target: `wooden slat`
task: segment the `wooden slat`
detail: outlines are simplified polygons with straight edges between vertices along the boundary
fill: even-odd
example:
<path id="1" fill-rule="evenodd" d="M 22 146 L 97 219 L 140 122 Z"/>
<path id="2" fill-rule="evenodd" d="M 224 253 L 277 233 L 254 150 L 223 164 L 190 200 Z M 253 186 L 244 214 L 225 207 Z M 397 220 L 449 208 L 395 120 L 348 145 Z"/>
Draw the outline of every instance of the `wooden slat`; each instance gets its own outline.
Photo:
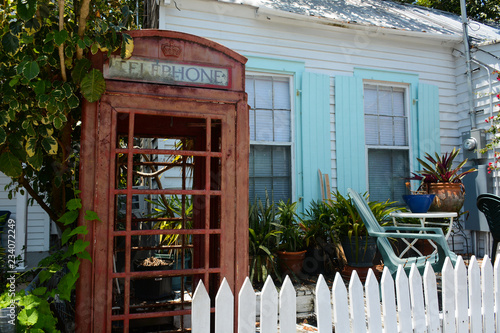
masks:
<path id="1" fill-rule="evenodd" d="M 422 284 L 422 279 L 417 268 L 415 264 L 412 264 L 409 275 L 409 282 L 411 303 L 412 313 L 413 316 L 412 321 L 413 329 L 415 333 L 422 333 L 426 332 L 426 322 L 424 304 Z"/>
<path id="2" fill-rule="evenodd" d="M 319 180 L 320 184 L 321 195 L 323 202 L 325 199 L 325 191 L 323 177 L 321 170 L 318 169 Z"/>
<path id="3" fill-rule="evenodd" d="M 481 290 L 480 269 L 476 258 L 472 255 L 468 268 L 469 292 L 469 304 L 470 326 L 470 333 L 477 333 L 482 332 L 481 302 Z"/>
<path id="4" fill-rule="evenodd" d="M 456 313 L 457 333 L 463 333 L 468 332 L 469 319 L 468 308 L 468 285 L 467 272 L 465 264 L 462 257 L 458 257 L 455 266 L 455 302 Z"/>
<path id="5" fill-rule="evenodd" d="M 434 333 L 441 332 L 441 328 L 439 314 L 439 306 L 437 289 L 436 276 L 430 262 L 427 261 L 423 277 L 424 290 L 424 294 L 426 306 L 426 322 L 428 329 L 428 333 Z"/>
<path id="6" fill-rule="evenodd" d="M 341 276 L 337 271 L 332 288 L 333 308 L 333 319 L 336 332 L 350 332 L 350 326 L 349 311 L 347 295 L 347 289 Z"/>
<path id="7" fill-rule="evenodd" d="M 375 276 L 371 268 L 368 273 L 365 285 L 365 290 L 367 313 L 367 317 L 368 331 L 371 333 L 382 333 L 382 319 L 380 302 L 379 289 L 379 285 Z"/>
<path id="8" fill-rule="evenodd" d="M 256 313 L 256 295 L 248 277 L 247 277 L 244 282 L 242 286 L 238 295 L 238 333 L 255 333 Z"/>
<path id="9" fill-rule="evenodd" d="M 350 309 L 352 332 L 355 333 L 366 333 L 366 321 L 364 301 L 363 292 L 363 287 L 356 271 L 357 270 L 353 270 L 351 276 L 349 287 L 349 293 Z"/>
<path id="10" fill-rule="evenodd" d="M 451 262 L 449 258 L 446 258 L 442 271 L 442 295 L 443 317 L 443 333 L 456 333 L 455 312 L 455 284 L 454 269 Z"/>
<path id="11" fill-rule="evenodd" d="M 290 279 L 287 275 L 280 291 L 279 300 L 279 320 L 280 332 L 285 333 L 296 333 L 296 315 L 297 311 L 296 306 L 296 292 Z"/>
<path id="12" fill-rule="evenodd" d="M 331 200 L 331 192 L 330 181 L 329 174 L 326 174 L 324 175 L 325 179 L 325 186 L 326 198 L 327 200 Z"/>
<path id="13" fill-rule="evenodd" d="M 481 270 L 481 280 L 482 302 L 483 328 L 483 332 L 495 332 L 494 311 L 494 294 L 490 291 L 494 290 L 493 275 L 493 268 L 489 257 L 486 254 L 482 261 Z"/>
<path id="14" fill-rule="evenodd" d="M 192 312 L 191 317 L 193 318 L 191 327 L 193 333 L 210 333 L 210 298 L 208 294 L 202 281 L 200 280 L 193 296 L 192 303 Z"/>
<path id="15" fill-rule="evenodd" d="M 234 328 L 234 322 L 233 318 L 234 310 L 234 298 L 228 283 L 226 279 L 224 278 L 216 296 L 215 303 L 215 331 L 218 332 L 232 333 Z"/>
<path id="16" fill-rule="evenodd" d="M 384 333 L 394 333 L 398 332 L 397 325 L 396 298 L 395 296 L 394 281 L 390 272 L 388 268 L 384 267 L 381 280 L 381 293 L 384 328 Z"/>
<path id="17" fill-rule="evenodd" d="M 398 268 L 396 276 L 396 290 L 397 304 L 399 316 L 399 333 L 411 333 L 413 332 L 411 323 L 412 319 L 410 307 L 410 302 L 409 285 L 408 278 L 403 267 L 400 265 Z"/>
<path id="18" fill-rule="evenodd" d="M 332 328 L 332 320 L 331 301 L 330 292 L 323 275 L 319 275 L 319 277 L 316 286 L 316 301 L 315 305 L 316 309 L 317 323 L 318 333 L 326 333 L 331 332 Z"/>
<path id="19" fill-rule="evenodd" d="M 278 294 L 275 286 L 270 276 L 268 276 L 264 285 L 261 296 L 260 305 L 260 317 L 261 333 L 276 333 L 278 330 L 278 323 L 277 319 L 278 315 Z M 216 332 L 222 332 L 221 330 Z"/>

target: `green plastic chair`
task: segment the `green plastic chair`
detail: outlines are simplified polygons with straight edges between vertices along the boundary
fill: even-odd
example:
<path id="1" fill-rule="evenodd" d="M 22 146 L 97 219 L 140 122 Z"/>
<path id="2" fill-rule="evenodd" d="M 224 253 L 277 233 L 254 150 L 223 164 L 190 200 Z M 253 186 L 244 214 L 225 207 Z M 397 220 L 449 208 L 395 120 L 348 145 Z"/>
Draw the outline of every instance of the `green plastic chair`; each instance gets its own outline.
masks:
<path id="1" fill-rule="evenodd" d="M 492 194 L 480 194 L 477 199 L 477 206 L 480 211 L 485 215 L 489 228 L 493 238 L 493 245 L 491 253 L 491 260 L 494 264 L 496 256 L 497 246 L 500 240 L 500 197 L 496 195 Z"/>
<path id="2" fill-rule="evenodd" d="M 392 275 L 395 276 L 399 265 L 402 265 L 408 275 L 412 265 L 414 263 L 422 275 L 428 261 L 436 272 L 441 272 L 446 257 L 449 257 L 453 265 L 455 265 L 457 258 L 456 254 L 450 251 L 444 235 L 441 228 L 433 227 L 414 227 L 398 226 L 382 227 L 374 216 L 365 199 L 358 193 L 349 188 L 348 192 L 364 223 L 370 236 L 377 238 L 378 249 L 381 253 L 384 265 L 388 268 Z M 433 241 L 437 247 L 437 251 L 429 255 L 404 258 L 399 258 L 396 254 L 388 238 L 424 239 Z"/>

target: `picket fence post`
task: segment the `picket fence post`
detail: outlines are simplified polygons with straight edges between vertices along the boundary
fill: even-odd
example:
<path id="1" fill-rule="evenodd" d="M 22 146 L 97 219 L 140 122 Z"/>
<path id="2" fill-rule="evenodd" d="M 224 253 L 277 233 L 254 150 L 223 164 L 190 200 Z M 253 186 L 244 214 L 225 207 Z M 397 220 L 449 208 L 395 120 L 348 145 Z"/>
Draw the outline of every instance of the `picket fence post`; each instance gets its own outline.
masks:
<path id="1" fill-rule="evenodd" d="M 319 333 L 331 333 L 334 326 L 336 332 L 355 333 L 402 333 L 425 332 L 462 333 L 495 332 L 499 325 L 498 309 L 500 305 L 500 255 L 493 266 L 488 256 L 484 257 L 480 267 L 476 258 L 472 256 L 467 269 L 461 256 L 459 256 L 454 267 L 448 257 L 445 261 L 441 275 L 442 291 L 442 319 L 439 312 L 439 302 L 436 275 L 428 262 L 422 276 L 414 264 L 407 277 L 403 266 L 399 267 L 394 281 L 388 269 L 384 268 L 380 284 L 370 269 L 364 287 L 354 269 L 347 288 L 338 272 L 330 289 L 322 275 L 318 277 L 315 292 L 315 309 L 317 321 L 317 329 Z M 296 292 L 289 277 L 285 278 L 279 294 L 271 278 L 269 276 L 262 289 L 260 305 L 260 333 L 296 333 Z M 234 333 L 234 296 L 227 282 L 224 278 L 215 299 L 215 323 L 211 323 L 210 298 L 202 282 L 198 284 L 193 296 L 192 307 L 192 333 L 210 333 L 210 327 L 215 327 L 216 333 Z M 238 322 L 237 333 L 256 333 L 256 295 L 248 277 L 244 282 L 238 294 Z"/>

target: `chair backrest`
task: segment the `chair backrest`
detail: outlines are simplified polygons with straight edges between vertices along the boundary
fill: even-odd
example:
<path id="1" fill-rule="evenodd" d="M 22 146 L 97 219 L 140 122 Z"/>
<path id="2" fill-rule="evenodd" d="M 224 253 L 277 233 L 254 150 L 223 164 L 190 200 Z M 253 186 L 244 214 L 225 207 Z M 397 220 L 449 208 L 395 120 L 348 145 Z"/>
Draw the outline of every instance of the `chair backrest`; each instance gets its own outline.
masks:
<path id="1" fill-rule="evenodd" d="M 484 213 L 491 232 L 492 236 L 495 240 L 500 240 L 500 197 L 496 195 L 492 194 L 480 194 L 477 199 L 477 206 L 480 211 Z"/>
<path id="2" fill-rule="evenodd" d="M 379 223 L 373 214 L 367 202 L 360 194 L 349 188 L 348 192 L 354 203 L 366 227 L 369 234 L 376 232 L 383 232 L 383 230 Z"/>

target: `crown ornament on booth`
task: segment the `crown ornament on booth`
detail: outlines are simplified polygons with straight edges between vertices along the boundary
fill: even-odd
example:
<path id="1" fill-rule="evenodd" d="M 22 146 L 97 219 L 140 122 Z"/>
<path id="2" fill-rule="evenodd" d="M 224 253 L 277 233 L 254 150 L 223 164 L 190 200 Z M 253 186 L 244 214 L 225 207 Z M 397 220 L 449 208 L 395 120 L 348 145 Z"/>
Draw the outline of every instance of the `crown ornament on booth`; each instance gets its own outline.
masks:
<path id="1" fill-rule="evenodd" d="M 162 44 L 161 49 L 165 57 L 166 56 L 178 57 L 181 55 L 182 51 L 181 47 L 174 45 L 175 44 L 171 41 L 167 42 L 169 43 Z"/>

